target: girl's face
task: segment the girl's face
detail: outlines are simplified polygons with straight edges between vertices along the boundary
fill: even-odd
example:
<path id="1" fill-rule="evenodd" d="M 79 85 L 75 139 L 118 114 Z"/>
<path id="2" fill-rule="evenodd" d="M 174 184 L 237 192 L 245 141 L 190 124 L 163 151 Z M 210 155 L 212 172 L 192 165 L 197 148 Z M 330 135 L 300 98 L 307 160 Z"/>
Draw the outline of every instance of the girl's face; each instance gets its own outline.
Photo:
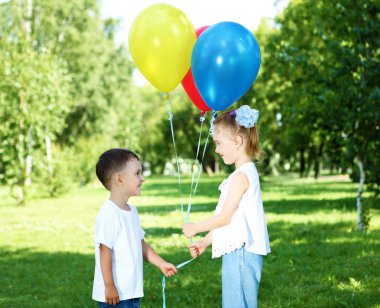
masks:
<path id="1" fill-rule="evenodd" d="M 236 139 L 234 135 L 232 134 L 231 130 L 222 126 L 217 126 L 214 130 L 213 135 L 213 139 L 216 145 L 215 152 L 221 156 L 225 164 L 229 165 L 235 163 L 238 158 L 238 153 Z"/>

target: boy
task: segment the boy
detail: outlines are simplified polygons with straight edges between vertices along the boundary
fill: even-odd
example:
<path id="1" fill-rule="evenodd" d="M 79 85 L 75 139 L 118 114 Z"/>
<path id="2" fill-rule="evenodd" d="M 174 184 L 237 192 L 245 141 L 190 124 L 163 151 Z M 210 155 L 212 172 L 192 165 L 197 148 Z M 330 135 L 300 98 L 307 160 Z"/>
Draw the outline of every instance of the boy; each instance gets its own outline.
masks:
<path id="1" fill-rule="evenodd" d="M 164 275 L 168 277 L 174 275 L 177 271 L 174 265 L 163 260 L 144 240 L 144 232 L 140 225 L 140 220 L 136 208 L 128 203 L 129 197 L 139 195 L 141 186 L 144 181 L 142 174 L 142 167 L 138 156 L 130 150 L 115 148 L 105 152 L 100 156 L 96 166 L 96 172 L 97 176 L 106 189 L 110 191 L 110 197 L 104 203 L 96 218 L 95 235 L 95 260 L 96 258 L 94 281 L 92 298 L 98 302 L 100 307 L 105 307 L 112 305 L 119 307 L 140 307 L 139 300 L 143 295 L 143 257 L 162 271 Z"/>

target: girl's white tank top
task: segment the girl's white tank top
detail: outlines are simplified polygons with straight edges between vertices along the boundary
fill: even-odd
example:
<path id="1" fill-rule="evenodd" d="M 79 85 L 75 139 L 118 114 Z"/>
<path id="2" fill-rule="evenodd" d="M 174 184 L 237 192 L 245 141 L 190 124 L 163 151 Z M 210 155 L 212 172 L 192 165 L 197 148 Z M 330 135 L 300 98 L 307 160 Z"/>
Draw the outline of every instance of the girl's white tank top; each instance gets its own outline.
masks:
<path id="1" fill-rule="evenodd" d="M 217 258 L 223 255 L 231 252 L 244 246 L 247 251 L 261 255 L 267 255 L 270 251 L 269 239 L 268 234 L 262 199 L 258 173 L 254 163 L 250 162 L 243 165 L 237 169 L 226 179 L 220 184 L 219 189 L 221 193 L 215 212 L 215 216 L 222 211 L 230 184 L 233 178 L 237 172 L 241 172 L 245 174 L 249 181 L 249 187 L 243 195 L 235 212 L 229 224 L 220 228 L 212 230 L 212 258 Z"/>

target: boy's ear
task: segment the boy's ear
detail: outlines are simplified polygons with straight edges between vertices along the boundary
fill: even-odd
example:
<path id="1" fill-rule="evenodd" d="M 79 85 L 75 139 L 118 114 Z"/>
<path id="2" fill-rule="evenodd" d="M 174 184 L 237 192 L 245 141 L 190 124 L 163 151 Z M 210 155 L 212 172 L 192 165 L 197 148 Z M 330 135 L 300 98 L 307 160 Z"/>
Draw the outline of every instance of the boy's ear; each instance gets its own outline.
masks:
<path id="1" fill-rule="evenodd" d="M 112 177 L 112 181 L 117 185 L 123 184 L 121 183 L 123 182 L 122 179 L 121 174 L 119 173 L 115 173 Z"/>
<path id="2" fill-rule="evenodd" d="M 121 173 L 117 173 L 117 176 L 118 184 L 122 184 L 123 182 L 122 174 Z"/>

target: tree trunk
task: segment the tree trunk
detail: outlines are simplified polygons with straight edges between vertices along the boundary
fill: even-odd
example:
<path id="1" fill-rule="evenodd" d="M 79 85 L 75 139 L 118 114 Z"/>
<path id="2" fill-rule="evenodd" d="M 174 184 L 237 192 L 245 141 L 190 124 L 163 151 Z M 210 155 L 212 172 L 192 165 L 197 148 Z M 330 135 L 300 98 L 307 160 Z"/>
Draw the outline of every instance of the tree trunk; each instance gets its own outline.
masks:
<path id="1" fill-rule="evenodd" d="M 310 170 L 314 160 L 312 159 L 308 159 L 306 164 L 305 165 L 305 170 L 303 174 L 303 177 L 306 178 L 309 176 Z"/>
<path id="2" fill-rule="evenodd" d="M 50 178 L 54 177 L 53 176 L 53 170 L 52 157 L 51 144 L 51 140 L 49 136 L 47 136 L 45 137 L 46 147 L 46 153 L 48 165 L 48 170 Z"/>
<path id="3" fill-rule="evenodd" d="M 314 179 L 318 179 L 320 171 L 320 160 L 319 162 L 320 158 L 318 157 L 316 157 L 314 163 Z"/>
<path id="4" fill-rule="evenodd" d="M 317 179 L 318 179 L 320 172 L 320 160 L 322 156 L 324 144 L 324 143 L 323 139 L 319 147 L 317 154 L 315 158 L 314 167 L 314 178 Z"/>
<path id="5" fill-rule="evenodd" d="M 219 174 L 220 173 L 220 169 L 219 160 L 215 160 L 215 174 Z"/>
<path id="6" fill-rule="evenodd" d="M 300 152 L 300 177 L 302 178 L 304 176 L 305 170 L 305 164 L 304 149 L 301 149 Z"/>
<path id="7" fill-rule="evenodd" d="M 357 202 L 356 202 L 358 217 L 358 230 L 361 231 L 363 230 L 363 220 L 362 211 L 361 198 L 363 191 L 363 189 L 365 178 L 364 170 L 362 161 L 358 158 L 358 162 L 357 162 L 360 172 L 360 178 L 358 191 L 357 196 Z"/>
<path id="8" fill-rule="evenodd" d="M 208 163 L 205 167 L 206 172 L 210 177 L 214 175 L 214 174 L 210 165 Z"/>
<path id="9" fill-rule="evenodd" d="M 334 171 L 335 167 L 335 164 L 334 163 L 330 163 L 330 172 L 329 170 L 330 175 L 332 175 Z"/>
<path id="10" fill-rule="evenodd" d="M 21 206 L 24 205 L 25 200 L 24 197 L 24 190 L 22 182 L 21 184 L 20 182 L 17 186 L 17 205 Z"/>
<path id="11" fill-rule="evenodd" d="M 32 181 L 31 181 L 32 163 L 32 157 L 31 155 L 27 155 L 26 160 L 26 175 L 25 186 L 27 187 L 31 186 Z"/>

